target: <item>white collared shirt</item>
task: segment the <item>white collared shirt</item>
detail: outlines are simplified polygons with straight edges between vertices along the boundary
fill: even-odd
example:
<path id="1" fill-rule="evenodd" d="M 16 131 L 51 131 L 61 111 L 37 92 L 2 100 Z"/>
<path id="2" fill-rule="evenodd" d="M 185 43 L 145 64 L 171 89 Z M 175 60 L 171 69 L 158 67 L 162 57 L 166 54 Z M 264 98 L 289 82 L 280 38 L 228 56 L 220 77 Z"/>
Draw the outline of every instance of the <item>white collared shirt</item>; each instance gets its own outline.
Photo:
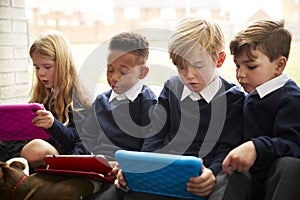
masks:
<path id="1" fill-rule="evenodd" d="M 286 74 L 281 74 L 281 75 L 270 80 L 255 88 L 257 89 L 253 90 L 255 91 L 259 94 L 260 98 L 262 98 L 272 92 L 284 86 L 284 85 L 289 79 L 288 75 Z"/>
<path id="2" fill-rule="evenodd" d="M 215 80 L 210 83 L 209 85 L 199 92 L 195 92 L 191 91 L 188 87 L 184 85 L 183 92 L 182 91 L 181 101 L 182 101 L 187 97 L 189 96 L 193 101 L 197 101 L 201 99 L 202 98 L 208 103 L 210 102 L 219 90 L 221 88 L 222 84 L 221 80 L 220 80 L 219 76 L 216 76 Z"/>
<path id="3" fill-rule="evenodd" d="M 118 94 L 113 91 L 112 92 L 110 96 L 109 101 L 110 102 L 114 99 L 120 100 L 129 99 L 130 101 L 134 101 L 141 92 L 143 87 L 143 82 L 139 80 L 134 86 L 125 92 L 121 94 Z"/>

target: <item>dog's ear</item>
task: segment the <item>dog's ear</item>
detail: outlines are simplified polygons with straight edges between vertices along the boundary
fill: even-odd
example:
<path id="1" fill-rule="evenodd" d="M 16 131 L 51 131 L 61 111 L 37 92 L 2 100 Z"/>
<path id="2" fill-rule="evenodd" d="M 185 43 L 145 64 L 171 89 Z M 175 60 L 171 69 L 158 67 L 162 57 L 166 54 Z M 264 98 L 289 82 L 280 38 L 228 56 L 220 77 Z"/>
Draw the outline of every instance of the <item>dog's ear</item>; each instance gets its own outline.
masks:
<path id="1" fill-rule="evenodd" d="M 23 169 L 25 169 L 25 165 L 21 162 L 17 161 L 13 161 L 10 165 L 10 167 L 17 169 L 25 170 Z"/>

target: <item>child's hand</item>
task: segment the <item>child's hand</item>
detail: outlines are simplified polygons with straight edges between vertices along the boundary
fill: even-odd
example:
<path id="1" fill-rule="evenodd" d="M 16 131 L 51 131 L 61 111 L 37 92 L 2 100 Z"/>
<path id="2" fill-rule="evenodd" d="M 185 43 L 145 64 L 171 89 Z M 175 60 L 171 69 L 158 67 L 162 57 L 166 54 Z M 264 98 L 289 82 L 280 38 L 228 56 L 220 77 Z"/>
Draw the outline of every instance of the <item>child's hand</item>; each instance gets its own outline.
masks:
<path id="1" fill-rule="evenodd" d="M 35 126 L 45 128 L 43 129 L 47 129 L 51 128 L 54 122 L 54 118 L 53 114 L 49 111 L 45 110 L 38 110 L 34 113 L 36 114 L 32 121 Z"/>
<path id="2" fill-rule="evenodd" d="M 122 185 L 123 187 L 127 186 L 127 183 L 121 169 L 118 171 L 117 178 L 114 183 L 115 187 L 119 189 L 120 189 Z"/>
<path id="3" fill-rule="evenodd" d="M 230 172 L 230 168 L 235 171 L 242 172 L 248 172 L 250 168 L 254 163 L 256 159 L 257 155 L 256 154 L 256 150 L 253 141 L 249 141 L 242 144 L 234 149 L 230 152 L 229 153 L 224 160 L 222 165 L 224 173 L 229 174 Z"/>
<path id="4" fill-rule="evenodd" d="M 109 177 L 115 178 L 117 174 L 120 169 L 118 162 L 114 161 L 110 161 L 109 163 L 112 168 L 112 169 L 108 174 Z"/>
<path id="5" fill-rule="evenodd" d="M 196 195 L 199 196 L 207 196 L 211 194 L 215 185 L 216 181 L 215 177 L 211 170 L 203 165 L 202 166 L 202 173 L 200 176 L 196 177 L 191 177 L 188 183 L 187 184 L 187 191 L 191 192 Z"/>

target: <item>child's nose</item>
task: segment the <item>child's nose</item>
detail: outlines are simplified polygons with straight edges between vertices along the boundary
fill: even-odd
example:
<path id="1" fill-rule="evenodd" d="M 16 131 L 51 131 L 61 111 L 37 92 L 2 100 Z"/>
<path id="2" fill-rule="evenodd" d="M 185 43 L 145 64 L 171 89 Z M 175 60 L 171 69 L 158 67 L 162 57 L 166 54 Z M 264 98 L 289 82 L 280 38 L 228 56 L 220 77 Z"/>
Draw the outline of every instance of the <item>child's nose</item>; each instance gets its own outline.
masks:
<path id="1" fill-rule="evenodd" d="M 194 77 L 194 73 L 195 69 L 191 66 L 187 66 L 189 67 L 186 67 L 186 78 L 193 78 Z"/>
<path id="2" fill-rule="evenodd" d="M 114 82 L 118 82 L 121 76 L 119 74 L 115 73 L 113 75 L 112 73 L 111 80 Z"/>
<path id="3" fill-rule="evenodd" d="M 46 70 L 42 68 L 41 67 L 38 71 L 38 75 L 41 76 L 45 76 L 46 74 Z"/>
<path id="4" fill-rule="evenodd" d="M 246 77 L 246 73 L 245 70 L 239 69 L 238 72 L 238 77 L 241 78 L 245 78 Z"/>

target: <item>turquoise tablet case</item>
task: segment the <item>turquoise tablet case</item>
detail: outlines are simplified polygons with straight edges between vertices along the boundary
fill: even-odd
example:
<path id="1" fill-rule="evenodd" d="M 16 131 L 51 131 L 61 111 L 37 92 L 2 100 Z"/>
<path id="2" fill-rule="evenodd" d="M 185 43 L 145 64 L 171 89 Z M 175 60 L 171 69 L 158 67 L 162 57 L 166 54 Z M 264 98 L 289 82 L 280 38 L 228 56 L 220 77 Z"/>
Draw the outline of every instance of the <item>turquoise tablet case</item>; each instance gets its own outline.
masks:
<path id="1" fill-rule="evenodd" d="M 147 152 L 139 152 L 120 150 L 115 153 L 115 157 L 119 164 L 122 170 L 130 190 L 137 192 L 142 192 L 174 197 L 182 198 L 206 200 L 208 197 L 200 197 L 191 193 L 186 190 L 186 184 L 189 180 L 190 177 L 195 177 L 200 175 L 202 171 L 202 164 L 199 158 L 191 156 L 186 156 L 167 154 Z"/>

